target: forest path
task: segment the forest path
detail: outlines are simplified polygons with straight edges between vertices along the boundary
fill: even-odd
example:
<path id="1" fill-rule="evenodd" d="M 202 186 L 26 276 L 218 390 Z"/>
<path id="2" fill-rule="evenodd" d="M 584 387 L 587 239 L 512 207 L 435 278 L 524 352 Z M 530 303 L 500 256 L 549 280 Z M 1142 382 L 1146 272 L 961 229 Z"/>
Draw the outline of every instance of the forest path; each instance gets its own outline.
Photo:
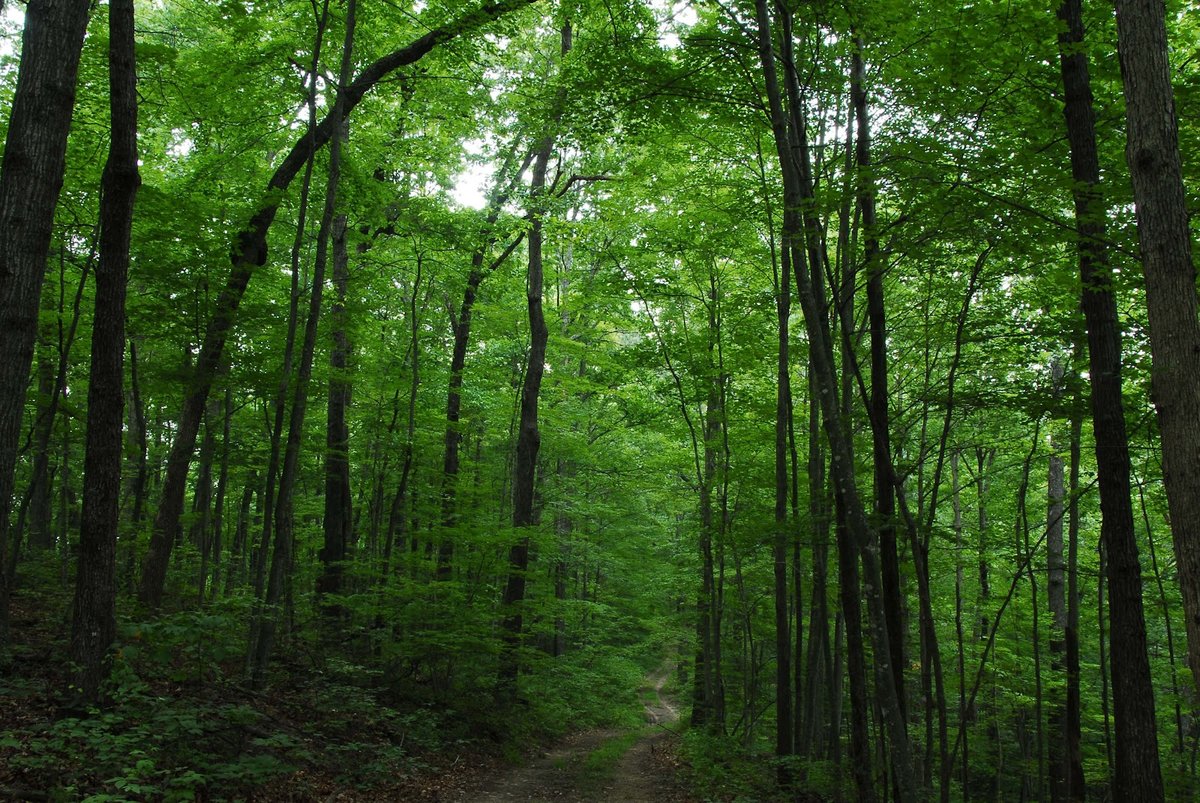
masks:
<path id="1" fill-rule="evenodd" d="M 675 779 L 675 767 L 671 740 L 677 735 L 670 726 L 679 720 L 679 708 L 662 692 L 674 665 L 667 662 L 648 675 L 642 689 L 644 714 L 648 725 L 634 732 L 599 729 L 572 734 L 526 765 L 513 768 L 482 792 L 461 799 L 462 803 L 641 803 L 659 801 L 666 803 L 689 803 L 693 800 Z"/>

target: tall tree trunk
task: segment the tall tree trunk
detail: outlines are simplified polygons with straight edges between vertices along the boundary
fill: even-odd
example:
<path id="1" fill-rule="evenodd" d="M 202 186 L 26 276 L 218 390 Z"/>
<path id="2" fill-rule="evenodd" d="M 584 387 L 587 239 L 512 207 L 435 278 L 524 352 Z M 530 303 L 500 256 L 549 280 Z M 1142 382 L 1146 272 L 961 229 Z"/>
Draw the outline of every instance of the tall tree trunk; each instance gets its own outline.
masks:
<path id="1" fill-rule="evenodd" d="M 307 403 L 307 394 L 312 368 L 328 253 L 341 170 L 341 145 L 344 134 L 340 125 L 331 138 L 326 194 L 318 235 L 308 316 L 297 374 L 278 494 L 274 511 L 276 532 L 269 576 L 262 610 L 256 611 L 259 622 L 256 642 L 251 643 L 251 683 L 256 689 L 262 686 L 273 645 L 278 616 L 274 609 L 281 599 L 287 574 L 291 567 L 294 536 L 294 514 L 292 500 L 298 467 L 300 444 Z M 357 0 L 347 0 L 345 32 L 338 87 L 347 87 L 351 69 L 356 16 Z M 338 92 L 332 116 L 336 119 L 344 119 L 340 108 L 345 102 L 345 89 Z"/>
<path id="2" fill-rule="evenodd" d="M 1063 750 L 1066 767 L 1066 790 L 1064 799 L 1073 803 L 1080 803 L 1084 800 L 1085 786 L 1082 757 L 1079 636 L 1080 598 L 1078 587 L 1078 554 L 1080 515 L 1078 502 L 1081 449 L 1082 413 L 1073 412 L 1071 421 L 1070 460 L 1068 487 L 1068 511 L 1069 519 L 1067 539 L 1067 620 L 1064 635 L 1065 646 L 1066 692 L 1064 738 L 1065 742 Z M 1076 353 L 1080 349 L 1077 338 Z M 1080 386 L 1076 378 L 1075 387 Z"/>
<path id="3" fill-rule="evenodd" d="M 348 285 L 348 255 L 346 245 L 346 217 L 340 214 L 333 224 L 333 283 L 336 296 L 330 312 L 333 344 L 331 351 L 325 463 L 324 544 L 320 554 L 323 569 L 316 586 L 317 595 L 341 593 L 343 567 L 351 537 L 352 520 L 349 451 L 349 435 L 346 416 L 350 402 L 351 386 L 348 369 L 351 345 L 347 333 L 348 317 L 345 309 Z M 329 614 L 337 614 L 339 606 L 325 606 Z"/>
<path id="4" fill-rule="evenodd" d="M 85 483 L 71 640 L 71 659 L 79 666 L 75 684 L 84 703 L 96 702 L 105 672 L 104 662 L 116 631 L 115 610 L 116 590 L 115 559 L 120 500 L 124 399 L 125 303 L 134 202 L 140 182 L 137 153 L 137 107 L 133 0 L 109 0 L 110 148 L 102 179 L 100 262 L 97 270 L 85 461 Z"/>
<path id="5" fill-rule="evenodd" d="M 252 551 L 250 570 L 255 599 L 263 599 L 266 583 L 266 573 L 274 529 L 274 511 L 289 394 L 292 385 L 296 338 L 299 321 L 299 305 L 301 297 L 301 256 L 307 231 L 307 219 L 316 151 L 314 146 L 305 162 L 297 208 L 297 220 L 290 253 L 290 287 L 288 313 L 282 363 L 276 394 L 271 407 L 270 445 L 261 504 L 266 513 L 262 517 L 258 548 Z M 329 0 L 322 0 L 320 11 L 313 7 L 315 28 L 306 99 L 308 114 L 308 136 L 315 139 L 316 100 L 319 68 L 329 16 Z M 262 618 L 252 615 L 249 642 L 254 645 L 258 639 L 257 628 Z"/>
<path id="6" fill-rule="evenodd" d="M 52 549 L 56 541 L 53 525 L 52 473 L 50 467 L 50 454 L 56 416 L 66 387 L 70 355 L 81 318 L 82 302 L 87 280 L 94 263 L 98 246 L 99 230 L 97 225 L 87 256 L 82 265 L 80 280 L 76 288 L 70 322 L 64 335 L 63 327 L 65 292 L 65 246 L 59 245 L 59 300 L 57 314 L 57 369 L 51 380 L 52 391 L 45 409 L 39 409 L 34 429 L 34 460 L 29 495 L 31 545 Z M 11 557 L 7 571 L 8 581 L 13 581 L 20 552 L 21 531 L 19 526 L 10 551 Z M 44 530 L 39 533 L 38 528 L 43 526 Z"/>
<path id="7" fill-rule="evenodd" d="M 1084 315 L 1087 323 L 1092 412 L 1102 516 L 1101 536 L 1106 548 L 1116 745 L 1115 799 L 1153 801 L 1164 799 L 1142 597 L 1142 580 L 1131 505 L 1130 460 L 1121 387 L 1121 333 L 1105 241 L 1106 208 L 1102 196 L 1087 59 L 1084 51 L 1080 0 L 1064 0 L 1058 16 L 1067 24 L 1059 36 L 1067 131 L 1069 140 Z M 1150 297 L 1165 291 L 1189 306 L 1191 340 L 1177 342 L 1193 344 L 1173 357 L 1156 352 L 1155 357 L 1186 360 L 1187 369 L 1175 374 L 1157 358 L 1154 378 L 1166 459 L 1175 478 L 1200 483 L 1200 465 L 1195 463 L 1200 395 L 1186 407 L 1192 417 L 1180 430 L 1175 415 L 1189 388 L 1200 389 L 1191 362 L 1200 350 L 1200 329 L 1197 325 L 1194 274 L 1186 247 L 1182 250 L 1187 265 L 1169 268 L 1155 260 L 1166 256 L 1170 235 L 1153 228 L 1168 209 L 1148 210 L 1143 197 L 1138 215 Z M 1130 91 L 1130 164 L 1138 187 L 1140 173 L 1171 158 L 1145 148 L 1167 145 L 1137 119 L 1138 112 L 1158 118 L 1171 110 L 1164 30 L 1159 56 L 1167 94 L 1146 106 L 1138 105 L 1148 100 Z M 1122 41 L 1122 65 L 1129 90 L 1153 91 L 1153 86 L 1142 86 L 1144 61 L 1153 59 L 1150 42 L 1129 39 L 1131 26 L 1140 32 L 1141 17 L 1130 18 L 1131 7 L 1156 5 L 1119 0 L 1118 4 Z M 1186 564 L 1190 554 L 1200 559 L 1200 546 L 1192 543 L 1178 553 L 1186 602 L 1200 575 L 1191 575 Z M 1151 317 L 1152 334 L 1158 323 L 1158 343 L 1179 319 Z M 1200 484 L 1193 499 L 1184 503 L 1190 514 L 1200 514 Z M 1200 640 L 1200 619 L 1189 613 L 1189 630 Z M 1163 271 L 1173 271 L 1178 281 L 1162 286 Z M 1177 446 L 1183 459 L 1178 466 L 1171 459 Z M 1194 526 L 1194 521 L 1178 518 L 1176 526 Z M 1187 242 L 1187 222 L 1183 217 L 1183 242 Z M 1181 438 L 1194 439 L 1190 442 L 1170 443 Z M 1139 51 L 1128 50 L 1137 41 Z M 1162 385 L 1169 376 L 1173 385 Z"/>
<path id="8" fill-rule="evenodd" d="M 504 615 L 504 644 L 500 666 L 501 694 L 511 701 L 515 696 L 519 662 L 518 650 L 522 634 L 524 618 L 521 607 L 524 601 L 529 560 L 529 536 L 527 530 L 535 524 L 535 489 L 540 436 L 538 417 L 538 404 L 545 363 L 548 333 L 543 310 L 543 218 L 546 213 L 546 176 L 555 141 L 553 130 L 560 121 L 566 92 L 560 88 L 557 94 L 553 119 L 547 121 L 551 131 L 543 137 L 533 164 L 530 186 L 531 225 L 528 234 L 527 312 L 530 330 L 530 348 L 522 385 L 513 487 L 512 524 L 518 539 L 510 548 L 508 559 L 508 576 L 502 599 Z M 572 29 L 570 21 L 565 21 L 560 32 L 561 55 L 565 56 L 572 47 Z"/>
<path id="9" fill-rule="evenodd" d="M 192 508 L 193 518 L 190 535 L 191 544 L 198 550 L 200 557 L 200 565 L 197 585 L 199 601 L 203 601 L 207 578 L 212 540 L 212 526 L 213 489 L 212 472 L 216 449 L 216 435 L 221 407 L 220 400 L 211 397 L 207 406 L 204 421 L 204 428 Z"/>
<path id="10" fill-rule="evenodd" d="M 809 258 L 793 258 L 792 263 L 818 384 L 826 438 L 830 447 L 834 482 L 845 506 L 848 533 L 862 563 L 872 644 L 874 648 L 875 683 L 884 726 L 890 738 L 895 783 L 901 803 L 916 800 L 917 792 L 911 761 L 910 745 L 890 664 L 891 649 L 884 615 L 877 540 L 870 528 L 855 479 L 849 434 L 839 414 L 838 392 L 829 327 L 815 295 L 810 271 L 822 270 L 821 237 L 812 212 L 813 191 L 807 141 L 791 44 L 790 17 L 786 11 L 781 12 L 783 52 L 782 61 L 788 73 L 787 88 L 791 117 L 784 112 L 777 76 L 766 0 L 757 0 L 758 42 L 774 136 L 785 184 L 785 203 L 790 216 L 785 215 L 785 246 L 800 251 L 801 234 L 807 243 Z M 795 229 L 797 213 L 806 211 L 801 232 Z M 794 162 L 793 145 L 800 163 Z"/>
<path id="11" fill-rule="evenodd" d="M 136 455 L 136 467 L 131 489 L 132 500 L 131 525 L 135 533 L 144 516 L 146 489 L 148 474 L 148 435 L 145 411 L 142 402 L 138 355 L 137 338 L 131 338 L 129 342 L 130 388 L 130 404 L 132 411 L 130 418 L 131 438 L 133 442 Z"/>
<path id="12" fill-rule="evenodd" d="M 969 735 L 966 727 L 969 717 L 965 664 L 966 660 L 964 632 L 964 604 L 963 597 L 964 563 L 963 557 L 964 543 L 963 535 L 964 527 L 960 494 L 959 451 L 956 447 L 950 455 L 952 486 L 953 528 L 955 535 L 955 627 L 958 656 L 957 669 L 959 688 L 958 721 L 959 730 L 962 735 L 962 768 L 961 779 L 963 800 L 970 800 L 969 786 L 970 770 Z"/>
<path id="13" fill-rule="evenodd" d="M 452 322 L 454 341 L 452 351 L 446 413 L 446 428 L 443 457 L 442 500 L 442 523 L 444 531 L 438 550 L 437 576 L 442 579 L 450 578 L 454 545 L 452 532 L 457 524 L 457 484 L 460 467 L 460 450 L 462 435 L 460 424 L 463 376 L 476 298 L 483 279 L 504 262 L 520 240 L 515 241 L 489 266 L 484 266 L 490 250 L 497 238 L 496 223 L 517 184 L 534 158 L 536 152 L 530 151 L 514 172 L 510 172 L 521 145 L 521 139 L 515 139 L 495 177 L 495 185 L 488 200 L 487 213 L 478 244 L 472 255 L 471 267 L 458 313 Z"/>
<path id="14" fill-rule="evenodd" d="M 362 99 L 384 78 L 403 67 L 417 62 L 438 45 L 452 40 L 536 0 L 498 0 L 471 10 L 366 66 L 353 81 L 347 81 L 338 95 L 342 101 L 308 134 L 297 140 L 268 183 L 266 200 L 239 234 L 231 250 L 232 270 L 214 306 L 178 421 L 177 433 L 167 461 L 167 471 L 139 592 L 140 601 L 153 607 L 160 606 L 173 537 L 182 513 L 185 485 L 203 408 L 238 309 L 255 268 L 264 265 L 267 259 L 267 235 L 284 193 L 310 157 L 328 142 Z"/>
<path id="15" fill-rule="evenodd" d="M 792 686 L 792 652 L 789 617 L 788 547 L 794 537 L 790 530 L 789 504 L 788 439 L 791 404 L 789 341 L 789 322 L 791 306 L 790 270 L 779 273 L 774 261 L 772 265 L 776 278 L 777 326 L 778 332 L 776 417 L 775 426 L 775 525 L 773 537 L 775 636 L 776 656 L 776 755 L 779 760 L 777 779 L 781 787 L 788 787 L 793 779 L 788 761 L 795 751 Z"/>
<path id="16" fill-rule="evenodd" d="M 246 575 L 246 559 L 251 521 L 251 507 L 258 479 L 257 472 L 252 470 L 249 477 L 246 481 L 238 508 L 238 515 L 229 557 L 225 574 L 223 594 L 227 597 L 232 593 L 234 587 L 244 582 Z"/>
<path id="17" fill-rule="evenodd" d="M 895 492 L 891 478 L 892 463 L 889 427 L 889 413 L 887 337 L 883 282 L 885 263 L 879 244 L 875 207 L 875 191 L 872 173 L 870 121 L 868 115 L 862 39 L 855 36 L 850 87 L 856 122 L 855 160 L 858 173 L 857 197 L 865 238 L 864 262 L 867 274 L 866 288 L 870 334 L 870 406 L 871 412 L 875 500 L 874 511 L 877 519 L 885 612 L 891 650 L 891 661 L 897 689 L 901 715 L 907 718 L 903 689 L 904 645 L 903 612 L 895 522 Z"/>
<path id="18" fill-rule="evenodd" d="M 1127 134 L 1126 157 L 1131 175 L 1149 318 L 1153 397 L 1161 435 L 1166 490 L 1186 622 L 1189 662 L 1195 684 L 1200 688 L 1200 373 L 1195 369 L 1200 346 L 1196 275 L 1181 164 L 1165 22 L 1166 5 L 1160 0 L 1116 0 L 1118 46 L 1126 106 Z M 1124 756 L 1135 777 L 1154 775 L 1148 756 Z M 1125 753 L 1118 745 L 1118 757 Z"/>
<path id="19" fill-rule="evenodd" d="M 58 398 L 58 385 L 56 381 L 56 360 L 52 350 L 54 325 L 44 320 L 39 326 L 36 351 L 37 396 L 33 464 L 29 494 L 28 543 L 31 548 L 43 551 L 51 550 L 54 545 L 54 535 L 52 527 L 52 491 L 50 479 L 50 447 Z M 14 548 L 14 563 L 18 557 Z"/>
<path id="20" fill-rule="evenodd" d="M 1050 453 L 1048 460 L 1047 486 L 1048 494 L 1046 541 L 1047 563 L 1047 604 L 1051 616 L 1049 647 L 1052 676 L 1059 677 L 1065 674 L 1065 634 L 1067 627 L 1066 577 L 1066 562 L 1064 550 L 1064 515 L 1065 487 L 1064 462 L 1061 452 L 1061 443 L 1051 422 Z M 1056 803 L 1066 800 L 1069 786 L 1068 767 L 1064 750 L 1067 742 L 1065 691 L 1066 684 L 1051 682 L 1048 709 L 1049 743 L 1049 783 L 1051 800 Z M 1056 395 L 1061 383 L 1063 371 L 1061 363 L 1054 361 L 1051 373 L 1055 383 Z"/>
<path id="21" fill-rule="evenodd" d="M 381 584 L 386 584 L 391 571 L 393 549 L 398 538 L 402 545 L 405 529 L 405 506 L 409 496 L 409 489 L 413 473 L 416 420 L 416 402 L 420 381 L 420 339 L 421 321 L 417 299 L 422 280 L 422 260 L 418 257 L 409 304 L 410 343 L 408 351 L 411 356 L 411 367 L 407 409 L 407 422 L 401 475 L 389 509 L 383 553 Z M 414 548 L 416 542 L 414 533 Z"/>
<path id="22" fill-rule="evenodd" d="M 7 557 L 17 452 L 37 329 L 38 312 L 56 205 L 63 180 L 67 137 L 71 125 L 80 55 L 91 3 L 87 0 L 33 0 L 26 6 L 20 63 L 0 169 L 0 298 L 0 412 L 0 648 L 8 642 L 9 573 L 3 564 Z"/>
<path id="23" fill-rule="evenodd" d="M 220 587 L 224 544 L 225 506 L 229 475 L 230 439 L 232 409 L 232 389 L 227 385 L 223 402 L 221 454 L 215 495 L 212 508 L 211 545 L 212 573 L 210 598 L 216 600 Z M 203 603 L 208 587 L 202 581 L 200 597 Z"/>

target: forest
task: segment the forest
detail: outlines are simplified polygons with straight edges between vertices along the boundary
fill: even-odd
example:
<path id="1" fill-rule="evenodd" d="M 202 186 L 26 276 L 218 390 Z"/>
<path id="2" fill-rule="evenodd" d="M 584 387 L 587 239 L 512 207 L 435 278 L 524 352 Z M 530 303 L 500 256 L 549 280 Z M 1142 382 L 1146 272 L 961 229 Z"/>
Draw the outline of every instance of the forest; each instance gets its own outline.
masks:
<path id="1" fill-rule="evenodd" d="M 1183 801 L 1200 797 L 1200 319 L 1190 220 L 1200 194 L 1200 3 L 1183 0 L 0 0 L 0 800 L 807 801 Z"/>

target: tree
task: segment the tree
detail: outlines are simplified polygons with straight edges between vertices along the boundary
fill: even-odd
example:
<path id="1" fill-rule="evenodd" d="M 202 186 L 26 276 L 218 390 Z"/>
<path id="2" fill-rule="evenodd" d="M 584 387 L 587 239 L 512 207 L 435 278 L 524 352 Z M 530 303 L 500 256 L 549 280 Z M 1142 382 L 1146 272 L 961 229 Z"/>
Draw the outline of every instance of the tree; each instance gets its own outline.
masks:
<path id="1" fill-rule="evenodd" d="M 1113 699 L 1116 722 L 1116 795 L 1122 798 L 1163 799 L 1152 682 L 1147 651 L 1142 596 L 1142 580 L 1132 512 L 1129 449 L 1121 387 L 1121 335 L 1105 241 L 1105 207 L 1102 199 L 1087 60 L 1082 48 L 1083 30 L 1080 6 L 1075 0 L 1066 0 L 1059 15 L 1067 24 L 1067 33 L 1059 33 L 1065 101 L 1065 112 L 1070 148 L 1084 316 L 1087 320 L 1092 412 L 1102 509 L 1102 533 L 1108 561 L 1109 612 L 1112 638 Z"/>
<path id="2" fill-rule="evenodd" d="M 526 595 L 526 574 L 529 563 L 529 529 L 535 525 L 534 497 L 541 437 L 538 418 L 539 397 L 546 359 L 546 352 L 549 334 L 543 310 L 544 267 L 543 262 L 543 219 L 547 212 L 547 170 L 555 145 L 554 127 L 559 126 L 566 98 L 564 89 L 559 89 L 555 99 L 555 114 L 547 123 L 551 130 L 542 137 L 533 162 L 530 184 L 530 226 L 528 234 L 528 265 L 526 293 L 530 343 L 522 385 L 514 470 L 512 524 L 518 539 L 509 549 L 509 572 L 503 595 L 505 651 L 500 664 L 501 692 L 510 695 L 514 692 L 519 664 L 516 652 L 520 642 L 524 618 L 521 607 Z M 560 32 L 560 58 L 565 58 L 572 46 L 572 27 L 569 19 L 563 21 Z"/>
<path id="3" fill-rule="evenodd" d="M 95 703 L 105 674 L 104 661 L 116 633 L 116 538 L 120 523 L 119 512 L 123 450 L 125 303 L 134 203 L 140 182 L 137 147 L 137 104 L 133 0 L 111 0 L 109 7 L 109 54 L 111 121 L 110 149 L 103 174 L 99 265 L 96 274 L 96 311 L 93 324 L 84 491 L 70 656 L 79 666 L 76 682 L 82 702 Z"/>
<path id="4" fill-rule="evenodd" d="M 233 267 L 209 321 L 181 413 L 176 438 L 171 448 L 149 551 L 142 576 L 139 595 L 144 603 L 157 607 L 161 602 L 168 563 L 182 509 L 184 488 L 203 408 L 243 296 L 255 269 L 267 263 L 267 234 L 278 210 L 281 197 L 310 156 L 326 144 L 368 92 L 391 73 L 417 61 L 439 45 L 473 31 L 487 23 L 536 0 L 501 0 L 479 7 L 423 35 L 410 44 L 372 62 L 337 93 L 342 100 L 338 118 L 332 112 L 318 124 L 312 136 L 299 138 L 269 180 L 267 196 L 230 250 Z"/>
<path id="5" fill-rule="evenodd" d="M 1195 369 L 1196 354 L 1200 354 L 1200 332 L 1195 271 L 1179 149 L 1177 125 L 1168 54 L 1164 4 L 1153 0 L 1120 0 L 1116 4 L 1119 54 L 1126 104 L 1126 158 L 1131 175 L 1149 317 L 1152 360 L 1153 399 L 1162 436 L 1164 475 L 1187 628 L 1189 662 L 1195 685 L 1200 689 L 1200 429 L 1200 374 Z"/>
<path id="6" fill-rule="evenodd" d="M 67 141 L 74 107 L 78 65 L 90 8 L 89 0 L 32 0 L 26 10 L 19 71 L 0 170 L 0 282 L 0 368 L 0 569 L 7 559 L 14 477 L 27 384 L 37 330 L 38 310 L 52 231 L 54 212 L 62 185 Z M 9 584 L 7 570 L 0 570 L 0 646 L 7 645 Z"/>

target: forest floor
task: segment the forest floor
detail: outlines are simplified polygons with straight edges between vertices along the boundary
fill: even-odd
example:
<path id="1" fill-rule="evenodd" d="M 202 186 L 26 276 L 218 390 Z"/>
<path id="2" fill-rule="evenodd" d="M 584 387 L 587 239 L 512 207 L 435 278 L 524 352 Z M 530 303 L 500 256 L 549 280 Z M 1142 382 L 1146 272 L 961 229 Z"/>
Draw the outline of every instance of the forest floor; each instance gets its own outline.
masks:
<path id="1" fill-rule="evenodd" d="M 50 582 L 14 594 L 12 610 L 13 642 L 8 661 L 0 661 L 0 800 L 81 799 L 93 793 L 110 800 L 169 799 L 280 801 L 408 801 L 412 803 L 507 803 L 516 801 L 694 803 L 686 788 L 676 705 L 664 690 L 675 663 L 667 662 L 645 678 L 640 694 L 645 724 L 637 728 L 581 730 L 550 743 L 514 766 L 511 749 L 489 739 L 456 738 L 424 750 L 406 746 L 407 733 L 426 721 L 379 706 L 372 691 L 314 670 L 300 653 L 281 655 L 276 667 L 287 680 L 261 693 L 247 691 L 239 681 L 240 658 L 218 661 L 212 653 L 220 617 L 200 612 L 174 614 L 126 640 L 123 663 L 139 648 L 145 681 L 125 669 L 117 700 L 81 718 L 63 707 L 69 685 L 64 622 L 70 595 Z M 425 723 L 425 730 L 443 727 L 436 718 Z M 164 647 L 160 656 L 151 652 L 155 641 Z"/>
<path id="2" fill-rule="evenodd" d="M 664 803 L 690 803 L 694 800 L 678 776 L 682 766 L 677 755 L 679 710 L 663 690 L 672 668 L 669 662 L 647 676 L 641 692 L 646 726 L 634 731 L 595 729 L 571 734 L 535 756 L 524 765 L 499 770 L 492 778 L 483 778 L 451 799 L 459 803 L 591 803 L 648 803 L 655 800 Z"/>

